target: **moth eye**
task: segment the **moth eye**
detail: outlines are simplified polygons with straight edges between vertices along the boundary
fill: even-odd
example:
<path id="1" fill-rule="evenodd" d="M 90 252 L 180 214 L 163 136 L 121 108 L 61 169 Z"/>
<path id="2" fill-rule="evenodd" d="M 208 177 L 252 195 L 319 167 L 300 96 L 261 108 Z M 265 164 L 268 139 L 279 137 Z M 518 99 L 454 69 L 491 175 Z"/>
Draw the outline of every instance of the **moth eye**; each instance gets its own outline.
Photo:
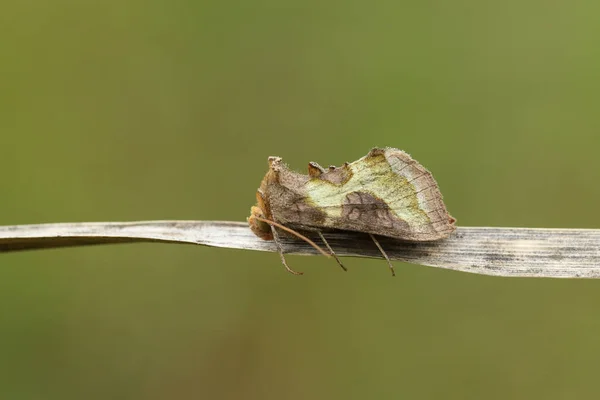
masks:
<path id="1" fill-rule="evenodd" d="M 330 165 L 329 168 L 330 171 L 332 171 L 336 169 L 337 168 L 333 165 Z"/>

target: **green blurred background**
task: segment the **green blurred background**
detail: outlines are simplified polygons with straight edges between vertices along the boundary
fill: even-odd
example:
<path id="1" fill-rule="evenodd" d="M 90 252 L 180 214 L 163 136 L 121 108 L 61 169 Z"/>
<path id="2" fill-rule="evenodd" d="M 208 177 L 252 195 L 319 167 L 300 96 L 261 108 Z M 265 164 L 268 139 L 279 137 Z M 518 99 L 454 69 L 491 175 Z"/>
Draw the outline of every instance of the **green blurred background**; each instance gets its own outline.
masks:
<path id="1" fill-rule="evenodd" d="M 362 157 L 373 145 L 403 148 L 435 173 L 450 211 L 460 225 L 599 228 L 600 133 L 600 4 L 596 1 L 430 1 L 426 2 L 282 1 L 12 1 L 2 3 L 0 20 L 0 166 L 2 173 L 0 224 L 164 219 L 245 220 L 270 155 L 279 155 L 293 168 L 304 171 L 309 160 L 336 165 Z M 597 397 L 600 354 L 600 281 L 492 278 L 398 263 L 394 280 L 382 260 L 347 259 L 348 274 L 324 257 L 288 257 L 291 266 L 306 273 L 300 278 L 286 273 L 275 254 L 179 245 L 133 244 L 7 254 L 0 256 L 0 399 L 166 399 L 170 398 L 273 399 L 339 398 L 488 399 L 525 398 L 564 399 Z"/>

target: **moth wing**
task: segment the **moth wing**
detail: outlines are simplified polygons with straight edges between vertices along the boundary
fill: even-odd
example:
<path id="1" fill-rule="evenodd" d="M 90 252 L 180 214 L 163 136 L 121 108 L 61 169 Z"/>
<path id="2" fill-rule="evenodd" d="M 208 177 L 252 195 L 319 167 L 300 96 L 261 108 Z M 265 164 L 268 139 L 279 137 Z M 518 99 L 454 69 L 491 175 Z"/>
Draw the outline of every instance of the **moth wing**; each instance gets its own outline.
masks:
<path id="1" fill-rule="evenodd" d="M 448 214 L 436 182 L 430 172 L 400 149 L 374 149 L 366 156 L 355 162 L 343 166 L 344 172 L 336 172 L 336 176 L 345 176 L 344 182 L 330 182 L 324 174 L 307 182 L 307 196 L 313 204 L 327 216 L 321 223 L 323 227 L 365 232 L 407 240 L 422 241 L 435 240 L 446 237 L 455 229 L 453 224 L 455 220 Z"/>

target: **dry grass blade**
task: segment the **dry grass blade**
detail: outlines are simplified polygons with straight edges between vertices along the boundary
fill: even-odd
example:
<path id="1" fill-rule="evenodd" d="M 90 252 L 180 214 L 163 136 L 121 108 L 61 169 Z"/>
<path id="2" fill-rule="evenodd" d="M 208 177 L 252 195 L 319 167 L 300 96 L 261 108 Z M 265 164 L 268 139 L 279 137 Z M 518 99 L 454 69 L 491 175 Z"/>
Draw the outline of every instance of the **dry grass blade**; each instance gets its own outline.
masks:
<path id="1" fill-rule="evenodd" d="M 404 242 L 378 236 L 381 245 L 391 259 L 430 266 L 480 274 L 500 276 L 525 277 L 600 278 L 600 230 L 472 227 L 459 227 L 450 238 L 435 242 Z M 140 242 L 158 242 L 185 243 L 228 248 L 267 251 L 278 251 L 274 243 L 261 240 L 253 234 L 244 222 L 195 221 L 147 221 L 143 222 L 70 223 L 6 226 L 0 226 L 0 252 L 97 244 Z M 367 234 L 337 231 L 322 232 L 338 256 L 351 256 L 381 258 L 381 254 Z M 317 251 L 304 241 L 289 237 L 282 240 L 286 254 L 316 255 Z M 307 237 L 315 240 L 319 239 L 318 233 L 308 233 Z"/>

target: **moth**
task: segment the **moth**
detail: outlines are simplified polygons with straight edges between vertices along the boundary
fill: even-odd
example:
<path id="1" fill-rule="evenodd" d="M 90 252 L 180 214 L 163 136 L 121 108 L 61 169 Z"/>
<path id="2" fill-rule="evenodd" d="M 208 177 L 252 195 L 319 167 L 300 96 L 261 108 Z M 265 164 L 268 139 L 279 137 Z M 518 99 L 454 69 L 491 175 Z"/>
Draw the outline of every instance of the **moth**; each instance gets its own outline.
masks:
<path id="1" fill-rule="evenodd" d="M 297 232 L 297 230 L 316 231 L 330 252 L 342 268 L 346 270 L 320 230 L 333 229 L 368 233 L 388 262 L 394 276 L 393 266 L 374 234 L 409 241 L 434 241 L 448 237 L 455 229 L 455 219 L 449 215 L 438 186 L 431 173 L 404 151 L 393 148 L 374 148 L 367 155 L 352 163 L 345 163 L 340 167 L 331 166 L 326 169 L 314 162 L 309 162 L 307 175 L 292 171 L 277 157 L 268 157 L 269 169 L 256 192 L 257 204 L 251 208 L 251 216 L 247 219 L 252 232 L 262 239 L 275 241 L 283 264 L 290 273 L 301 274 L 288 267 L 279 238 L 279 231 L 287 231 L 318 247 L 315 243 Z"/>

